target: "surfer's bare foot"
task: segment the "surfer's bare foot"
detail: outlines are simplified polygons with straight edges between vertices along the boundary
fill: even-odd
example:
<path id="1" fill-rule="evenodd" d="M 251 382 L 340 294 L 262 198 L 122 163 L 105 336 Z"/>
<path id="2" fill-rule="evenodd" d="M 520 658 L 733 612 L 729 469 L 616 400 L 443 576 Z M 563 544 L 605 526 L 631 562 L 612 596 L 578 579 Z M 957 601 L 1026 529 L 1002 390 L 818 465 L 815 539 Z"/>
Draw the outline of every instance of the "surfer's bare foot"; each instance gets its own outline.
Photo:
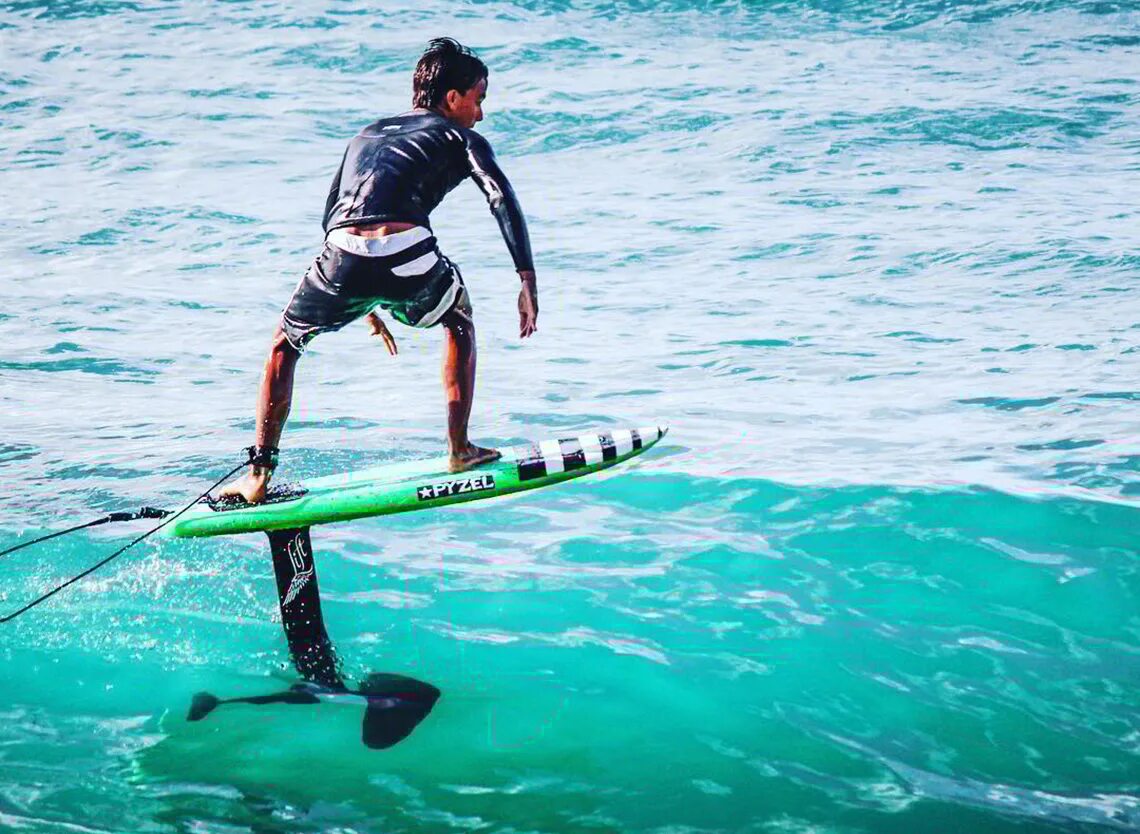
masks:
<path id="1" fill-rule="evenodd" d="M 250 504 L 258 504 L 264 502 L 271 472 L 257 467 L 252 467 L 250 471 L 222 488 L 219 493 L 219 498 L 234 497 L 239 497 Z"/>
<path id="2" fill-rule="evenodd" d="M 502 453 L 498 450 L 494 449 L 479 447 L 469 443 L 466 448 L 460 452 L 451 452 L 449 459 L 449 472 L 458 473 L 482 464 L 499 459 Z"/>

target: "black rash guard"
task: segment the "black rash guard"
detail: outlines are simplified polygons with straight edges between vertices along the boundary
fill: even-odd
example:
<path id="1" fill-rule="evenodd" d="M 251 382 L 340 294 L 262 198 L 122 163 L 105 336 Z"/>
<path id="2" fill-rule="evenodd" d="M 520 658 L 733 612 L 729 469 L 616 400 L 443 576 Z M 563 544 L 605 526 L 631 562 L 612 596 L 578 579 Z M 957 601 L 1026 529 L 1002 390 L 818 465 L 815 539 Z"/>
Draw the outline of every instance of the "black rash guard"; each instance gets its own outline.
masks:
<path id="1" fill-rule="evenodd" d="M 418 109 L 405 114 L 375 122 L 351 139 L 329 192 L 323 223 L 326 232 L 342 227 L 395 222 L 413 223 L 430 229 L 429 214 L 454 187 L 471 176 L 483 192 L 498 223 L 517 270 L 533 270 L 533 260 L 525 219 L 511 185 L 497 164 L 492 149 L 482 136 L 430 110 Z"/>

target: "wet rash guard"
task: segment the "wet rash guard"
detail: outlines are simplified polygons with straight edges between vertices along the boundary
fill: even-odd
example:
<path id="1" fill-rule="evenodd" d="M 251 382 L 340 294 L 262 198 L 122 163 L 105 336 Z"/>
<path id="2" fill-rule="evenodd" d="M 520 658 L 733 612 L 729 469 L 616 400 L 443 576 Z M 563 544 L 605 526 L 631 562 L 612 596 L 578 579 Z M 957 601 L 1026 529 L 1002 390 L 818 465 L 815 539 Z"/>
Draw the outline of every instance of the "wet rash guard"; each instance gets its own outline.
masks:
<path id="1" fill-rule="evenodd" d="M 323 223 L 326 233 L 336 228 L 392 222 L 412 223 L 430 229 L 429 214 L 451 190 L 466 178 L 473 178 L 483 192 L 498 223 L 517 270 L 533 270 L 533 260 L 525 219 L 511 185 L 497 164 L 492 149 L 481 135 L 429 110 L 417 109 L 400 116 L 381 120 L 366 127 L 350 141 L 329 192 Z"/>

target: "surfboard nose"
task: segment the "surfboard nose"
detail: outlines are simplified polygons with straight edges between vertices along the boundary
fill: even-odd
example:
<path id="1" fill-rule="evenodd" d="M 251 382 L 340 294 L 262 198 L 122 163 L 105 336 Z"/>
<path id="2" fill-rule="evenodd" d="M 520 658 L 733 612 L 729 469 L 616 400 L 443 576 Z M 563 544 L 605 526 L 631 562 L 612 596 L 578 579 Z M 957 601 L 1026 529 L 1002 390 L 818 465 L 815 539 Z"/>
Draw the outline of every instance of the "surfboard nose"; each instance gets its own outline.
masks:
<path id="1" fill-rule="evenodd" d="M 665 436 L 669 428 L 667 424 L 658 425 L 638 428 L 637 431 L 643 443 L 649 445 L 656 442 Z"/>

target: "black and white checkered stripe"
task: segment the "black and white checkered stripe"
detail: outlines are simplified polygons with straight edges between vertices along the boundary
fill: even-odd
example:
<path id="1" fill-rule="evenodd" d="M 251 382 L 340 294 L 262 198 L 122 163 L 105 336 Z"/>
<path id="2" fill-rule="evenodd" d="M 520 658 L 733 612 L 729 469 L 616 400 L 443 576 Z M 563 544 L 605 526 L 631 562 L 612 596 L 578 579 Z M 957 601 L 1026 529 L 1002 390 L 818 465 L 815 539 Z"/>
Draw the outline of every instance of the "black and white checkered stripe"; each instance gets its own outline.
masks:
<path id="1" fill-rule="evenodd" d="M 576 438 L 546 441 L 520 450 L 517 455 L 519 480 L 524 481 L 570 471 L 605 462 L 611 462 L 634 451 L 642 448 L 644 443 L 654 442 L 664 434 L 661 428 L 617 430 L 600 434 L 582 435 Z"/>

